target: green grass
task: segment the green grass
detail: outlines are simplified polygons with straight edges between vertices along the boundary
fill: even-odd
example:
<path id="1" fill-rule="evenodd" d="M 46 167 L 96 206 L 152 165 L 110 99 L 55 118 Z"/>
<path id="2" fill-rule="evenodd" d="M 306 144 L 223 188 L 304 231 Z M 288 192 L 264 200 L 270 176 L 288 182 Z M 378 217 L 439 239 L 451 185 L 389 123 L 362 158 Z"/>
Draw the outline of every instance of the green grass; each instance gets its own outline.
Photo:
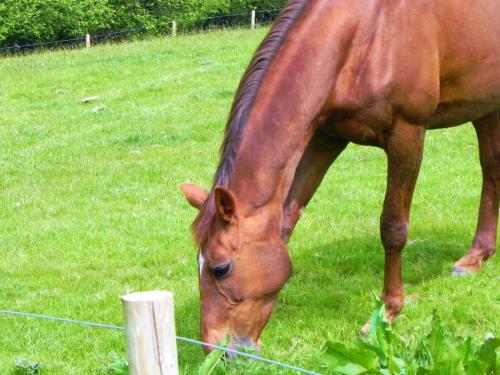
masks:
<path id="1" fill-rule="evenodd" d="M 184 201 L 177 184 L 190 180 L 208 188 L 218 159 L 217 152 L 235 88 L 252 54 L 265 32 L 262 28 L 254 32 L 241 30 L 101 46 L 86 50 L 60 51 L 0 59 L 0 308 L 112 324 L 123 324 L 119 296 L 132 291 L 163 289 L 175 292 L 178 335 L 198 338 L 199 315 L 196 252 L 188 228 L 196 212 Z M 289 246 L 295 273 L 280 295 L 280 301 L 264 333 L 262 355 L 321 372 L 325 371 L 321 346 L 327 340 L 351 342 L 372 311 L 372 295 L 381 291 L 383 275 L 383 256 L 378 233 L 378 222 L 385 189 L 385 156 L 381 150 L 351 145 L 334 165 L 301 220 Z M 423 165 L 414 200 L 410 241 L 404 255 L 406 292 L 411 297 L 394 330 L 404 337 L 418 336 L 430 322 L 432 309 L 437 309 L 444 322 L 461 335 L 484 336 L 487 332 L 500 333 L 499 257 L 489 260 L 480 274 L 466 278 L 450 278 L 451 264 L 465 253 L 474 233 L 480 192 L 480 172 L 475 135 L 470 125 L 428 133 Z M 0 374 L 12 372 L 20 359 L 44 364 L 45 374 L 91 374 L 126 356 L 122 333 L 0 315 Z M 179 361 L 184 374 L 193 374 L 204 358 L 199 348 L 179 343 Z M 280 373 L 276 368 L 243 365 L 246 373 Z M 96 102 L 81 104 L 81 98 L 98 95 Z M 91 109 L 102 104 L 106 110 L 94 113 Z M 242 372 L 240 364 L 233 366 L 231 373 Z"/>

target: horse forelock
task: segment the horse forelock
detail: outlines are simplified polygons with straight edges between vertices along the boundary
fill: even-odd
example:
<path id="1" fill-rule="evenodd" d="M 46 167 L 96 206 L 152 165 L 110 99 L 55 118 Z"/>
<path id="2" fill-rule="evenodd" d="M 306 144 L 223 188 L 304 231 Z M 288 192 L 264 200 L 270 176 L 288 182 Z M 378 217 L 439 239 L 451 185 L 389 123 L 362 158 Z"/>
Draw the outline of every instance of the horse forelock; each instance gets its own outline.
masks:
<path id="1" fill-rule="evenodd" d="M 259 88 L 271 64 L 290 31 L 311 0 L 291 0 L 281 12 L 268 34 L 258 48 L 241 80 L 235 96 L 225 129 L 224 139 L 220 149 L 220 161 L 215 176 L 210 194 L 201 209 L 192 226 L 195 239 L 199 246 L 204 246 L 210 238 L 210 231 L 215 221 L 215 203 L 213 197 L 213 190 L 214 186 L 229 187 L 238 151 L 246 126 L 248 118 Z"/>

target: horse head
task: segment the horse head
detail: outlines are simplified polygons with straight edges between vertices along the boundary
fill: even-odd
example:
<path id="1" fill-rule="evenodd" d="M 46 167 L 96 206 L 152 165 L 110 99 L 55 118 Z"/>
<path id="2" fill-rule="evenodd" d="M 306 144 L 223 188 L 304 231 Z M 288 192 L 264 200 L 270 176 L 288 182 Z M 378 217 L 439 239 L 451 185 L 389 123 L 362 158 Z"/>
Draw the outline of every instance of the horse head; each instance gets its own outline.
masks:
<path id="1" fill-rule="evenodd" d="M 193 225 L 194 233 L 199 246 L 198 258 L 201 305 L 201 336 L 203 341 L 214 344 L 221 343 L 228 335 L 231 340 L 229 345 L 230 349 L 240 345 L 259 348 L 259 337 L 271 314 L 279 292 L 291 274 L 291 263 L 285 245 L 271 220 L 262 212 L 257 211 L 244 215 L 238 207 L 238 199 L 228 188 L 216 187 L 211 194 L 192 184 L 183 184 L 181 188 L 189 203 L 201 211 Z"/>

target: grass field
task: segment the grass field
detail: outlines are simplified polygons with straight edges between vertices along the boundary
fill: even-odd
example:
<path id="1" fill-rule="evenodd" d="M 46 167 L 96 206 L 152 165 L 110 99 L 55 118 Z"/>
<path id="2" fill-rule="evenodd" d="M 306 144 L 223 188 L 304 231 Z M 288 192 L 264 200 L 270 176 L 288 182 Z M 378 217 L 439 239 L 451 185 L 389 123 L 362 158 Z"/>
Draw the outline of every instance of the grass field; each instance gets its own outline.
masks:
<path id="1" fill-rule="evenodd" d="M 177 184 L 188 180 L 209 187 L 215 167 L 224 124 L 238 80 L 265 31 L 261 29 L 254 32 L 241 30 L 101 46 L 86 50 L 60 51 L 0 59 L 0 308 L 119 325 L 123 324 L 119 297 L 129 292 L 156 289 L 172 290 L 175 294 L 178 335 L 197 338 L 199 316 L 196 253 L 188 228 L 196 212 L 185 203 Z M 382 290 L 383 256 L 378 233 L 378 222 L 385 189 L 385 156 L 381 150 L 351 145 L 334 165 L 301 220 L 289 246 L 295 273 L 281 294 L 279 304 L 263 335 L 263 356 L 325 373 L 321 348 L 326 339 L 352 341 L 373 308 L 372 296 Z M 499 257 L 491 259 L 480 274 L 465 278 L 450 277 L 451 264 L 467 250 L 475 228 L 480 191 L 480 172 L 475 135 L 471 125 L 428 133 L 424 161 L 414 200 L 410 238 L 404 257 L 406 292 L 410 297 L 403 313 L 396 321 L 395 330 L 404 337 L 419 336 L 428 325 L 433 308 L 459 334 L 482 338 L 487 332 L 500 333 Z M 44 374 L 96 374 L 117 358 L 126 358 L 123 333 L 0 315 L 0 374 L 10 374 L 20 359 L 44 363 Z M 183 374 L 194 374 L 203 359 L 200 348 L 179 344 L 179 359 Z M 229 373 L 281 373 L 278 369 L 253 365 L 230 366 Z M 82 98 L 97 95 L 99 100 L 82 105 Z"/>

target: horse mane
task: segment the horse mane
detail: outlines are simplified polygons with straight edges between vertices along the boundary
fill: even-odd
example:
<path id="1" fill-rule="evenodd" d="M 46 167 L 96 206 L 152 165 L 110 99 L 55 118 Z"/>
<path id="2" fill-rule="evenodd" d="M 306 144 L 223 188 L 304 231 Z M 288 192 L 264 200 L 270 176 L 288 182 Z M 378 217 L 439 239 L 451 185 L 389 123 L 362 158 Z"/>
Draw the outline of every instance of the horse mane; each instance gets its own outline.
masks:
<path id="1" fill-rule="evenodd" d="M 291 0 L 281 12 L 267 36 L 259 46 L 239 84 L 226 125 L 223 142 L 220 149 L 220 161 L 216 171 L 210 194 L 202 207 L 192 226 L 195 239 L 199 246 L 204 245 L 210 237 L 210 230 L 215 220 L 215 206 L 213 191 L 216 186 L 228 187 L 231 181 L 238 150 L 245 130 L 248 118 L 259 88 L 266 74 L 278 51 L 284 42 L 288 34 L 308 4 L 309 0 Z"/>

